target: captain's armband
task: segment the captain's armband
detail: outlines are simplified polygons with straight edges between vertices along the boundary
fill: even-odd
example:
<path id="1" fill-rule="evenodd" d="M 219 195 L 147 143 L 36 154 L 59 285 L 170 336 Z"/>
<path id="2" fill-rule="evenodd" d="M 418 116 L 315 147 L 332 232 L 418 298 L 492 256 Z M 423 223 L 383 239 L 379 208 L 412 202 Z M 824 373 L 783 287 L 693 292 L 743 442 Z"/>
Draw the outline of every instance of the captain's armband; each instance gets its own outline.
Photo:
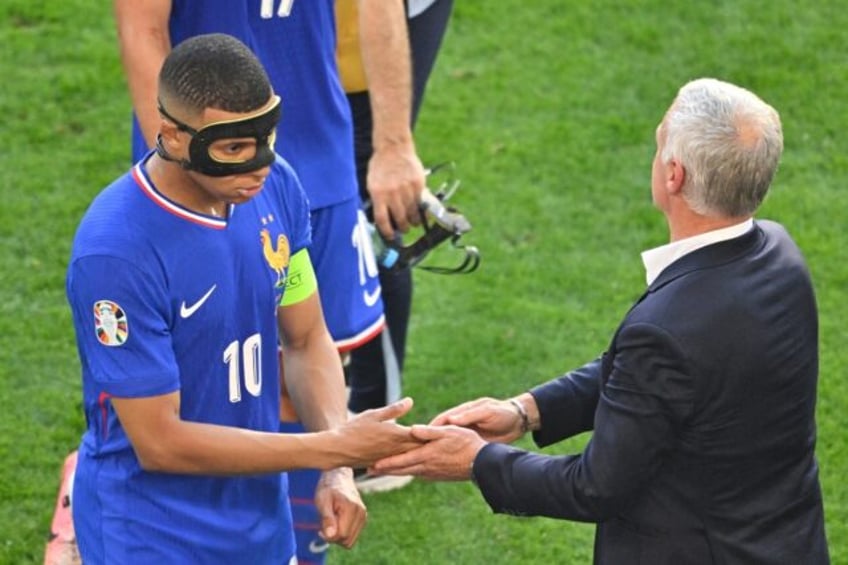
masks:
<path id="1" fill-rule="evenodd" d="M 289 264 L 284 293 L 280 302 L 280 306 L 287 306 L 299 303 L 306 299 L 317 291 L 317 281 L 308 251 L 305 247 L 291 256 Z"/>

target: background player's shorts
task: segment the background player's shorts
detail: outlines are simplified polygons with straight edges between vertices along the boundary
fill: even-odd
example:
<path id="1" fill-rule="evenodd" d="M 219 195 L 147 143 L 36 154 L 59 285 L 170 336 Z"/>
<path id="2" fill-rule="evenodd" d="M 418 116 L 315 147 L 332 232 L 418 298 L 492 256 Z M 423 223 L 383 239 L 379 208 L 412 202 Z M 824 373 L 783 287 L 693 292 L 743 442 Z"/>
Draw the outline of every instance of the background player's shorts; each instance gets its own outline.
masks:
<path id="1" fill-rule="evenodd" d="M 321 528 L 321 517 L 314 502 L 316 489 L 322 471 L 314 469 L 304 469 L 288 473 L 289 483 L 289 498 L 292 512 L 294 532 L 296 543 L 296 554 L 299 565 L 321 565 L 325 563 L 330 545 L 320 537 L 319 532 Z M 290 422 L 280 422 L 280 433 L 304 433 L 304 428 L 300 423 Z"/>
<path id="2" fill-rule="evenodd" d="M 377 267 L 371 244 L 371 232 L 361 208 L 359 199 L 355 197 L 338 204 L 311 211 L 312 231 L 312 245 L 308 248 L 316 275 L 324 315 L 331 335 L 338 349 L 343 352 L 356 348 L 379 334 L 384 324 L 383 305 Z"/>

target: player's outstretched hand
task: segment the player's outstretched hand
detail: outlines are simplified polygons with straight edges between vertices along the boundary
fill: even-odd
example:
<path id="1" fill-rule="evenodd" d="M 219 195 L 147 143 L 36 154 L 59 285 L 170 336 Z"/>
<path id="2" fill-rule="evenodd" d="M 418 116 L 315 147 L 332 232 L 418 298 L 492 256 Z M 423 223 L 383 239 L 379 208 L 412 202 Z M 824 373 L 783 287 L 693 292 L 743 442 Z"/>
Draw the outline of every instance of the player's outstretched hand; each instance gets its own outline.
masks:
<path id="1" fill-rule="evenodd" d="M 508 401 L 485 397 L 458 405 L 439 414 L 430 422 L 431 426 L 455 425 L 471 429 L 481 436 L 485 440 L 490 442 L 511 443 L 522 436 L 522 420 L 514 405 Z"/>
<path id="2" fill-rule="evenodd" d="M 383 407 L 367 410 L 350 419 L 346 424 L 330 432 L 334 438 L 332 449 L 341 457 L 338 466 L 367 467 L 376 461 L 391 455 L 402 453 L 420 445 L 421 441 L 414 438 L 409 427 L 397 424 L 395 420 L 409 412 L 413 404 L 412 399 L 408 397 Z"/>
<path id="3" fill-rule="evenodd" d="M 466 480 L 470 478 L 472 465 L 479 451 L 485 446 L 486 442 L 472 430 L 455 426 L 432 426 L 416 425 L 411 428 L 413 436 L 424 443 L 419 447 L 405 453 L 384 459 L 372 465 L 372 471 L 379 474 L 400 475 L 413 475 L 428 479 L 446 481 Z"/>
<path id="4" fill-rule="evenodd" d="M 321 517 L 321 537 L 328 542 L 340 545 L 346 548 L 351 548 L 357 540 L 367 521 L 367 511 L 353 480 L 352 470 L 348 468 L 339 468 L 323 472 L 316 488 L 315 505 Z"/>

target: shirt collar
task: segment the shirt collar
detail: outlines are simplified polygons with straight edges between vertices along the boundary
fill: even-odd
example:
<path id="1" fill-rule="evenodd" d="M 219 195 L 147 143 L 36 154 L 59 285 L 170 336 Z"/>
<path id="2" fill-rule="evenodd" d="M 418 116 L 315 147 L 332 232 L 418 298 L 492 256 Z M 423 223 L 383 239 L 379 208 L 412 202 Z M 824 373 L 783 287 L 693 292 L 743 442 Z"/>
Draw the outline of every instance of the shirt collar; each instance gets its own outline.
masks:
<path id="1" fill-rule="evenodd" d="M 753 219 L 750 218 L 744 222 L 723 228 L 703 233 L 644 251 L 641 255 L 646 272 L 646 280 L 648 285 L 652 284 L 662 271 L 675 261 L 685 255 L 705 246 L 738 237 L 750 230 L 753 226 Z"/>

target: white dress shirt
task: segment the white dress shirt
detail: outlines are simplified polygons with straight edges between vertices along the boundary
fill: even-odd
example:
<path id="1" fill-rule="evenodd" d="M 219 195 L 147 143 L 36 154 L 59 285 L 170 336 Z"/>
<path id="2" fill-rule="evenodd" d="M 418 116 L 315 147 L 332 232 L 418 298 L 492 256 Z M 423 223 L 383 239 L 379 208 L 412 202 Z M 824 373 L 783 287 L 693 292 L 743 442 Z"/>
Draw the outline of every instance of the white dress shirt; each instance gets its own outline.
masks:
<path id="1" fill-rule="evenodd" d="M 436 0 L 408 0 L 408 18 L 412 18 L 419 15 L 432 5 Z"/>
<path id="2" fill-rule="evenodd" d="M 644 251 L 641 255 L 646 272 L 646 280 L 649 286 L 665 268 L 681 257 L 698 249 L 718 242 L 735 238 L 740 236 L 753 228 L 753 219 L 750 218 L 744 222 L 716 230 L 703 233 Z"/>

